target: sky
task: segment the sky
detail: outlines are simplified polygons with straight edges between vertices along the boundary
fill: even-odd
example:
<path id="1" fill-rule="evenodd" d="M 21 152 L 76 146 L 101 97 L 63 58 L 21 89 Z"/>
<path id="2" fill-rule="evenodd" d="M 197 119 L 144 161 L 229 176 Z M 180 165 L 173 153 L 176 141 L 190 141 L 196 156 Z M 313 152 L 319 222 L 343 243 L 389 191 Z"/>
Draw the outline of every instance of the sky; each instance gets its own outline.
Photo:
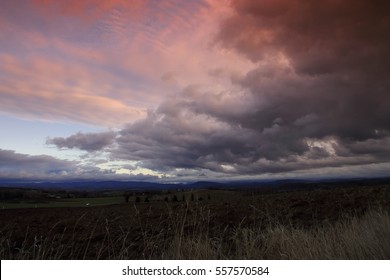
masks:
<path id="1" fill-rule="evenodd" d="M 176 182 L 206 180 L 230 180 L 286 178 L 374 177 L 390 175 L 390 3 L 383 0 L 261 0 L 100 0 L 0 0 L 0 178 L 43 180 L 88 179 L 99 180 L 142 180 Z"/>

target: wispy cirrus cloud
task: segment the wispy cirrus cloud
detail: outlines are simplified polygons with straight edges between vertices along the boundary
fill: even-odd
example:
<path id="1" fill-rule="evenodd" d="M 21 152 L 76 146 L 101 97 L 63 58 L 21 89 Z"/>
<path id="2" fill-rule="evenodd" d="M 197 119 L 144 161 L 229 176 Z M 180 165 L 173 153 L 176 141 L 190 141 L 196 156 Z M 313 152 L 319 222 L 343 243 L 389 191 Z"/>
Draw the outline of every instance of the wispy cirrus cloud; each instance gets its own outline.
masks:
<path id="1" fill-rule="evenodd" d="M 0 109 L 8 114 L 39 119 L 80 122 L 106 126 L 115 126 L 136 120 L 145 116 L 145 110 L 155 108 L 167 97 L 189 85 L 199 83 L 214 84 L 207 73 L 209 68 L 221 68 L 246 69 L 250 63 L 240 61 L 235 54 L 227 54 L 209 45 L 212 34 L 216 29 L 220 11 L 205 1 L 160 1 L 153 3 L 146 1 L 101 1 L 84 1 L 55 1 L 9 2 L 0 14 L 3 40 L 0 41 L 2 86 L 0 90 L 2 101 Z M 163 77 L 170 73 L 172 83 Z M 32 10 L 31 14 L 26 14 L 24 10 Z M 209 66 L 210 59 L 214 61 L 213 65 Z"/>

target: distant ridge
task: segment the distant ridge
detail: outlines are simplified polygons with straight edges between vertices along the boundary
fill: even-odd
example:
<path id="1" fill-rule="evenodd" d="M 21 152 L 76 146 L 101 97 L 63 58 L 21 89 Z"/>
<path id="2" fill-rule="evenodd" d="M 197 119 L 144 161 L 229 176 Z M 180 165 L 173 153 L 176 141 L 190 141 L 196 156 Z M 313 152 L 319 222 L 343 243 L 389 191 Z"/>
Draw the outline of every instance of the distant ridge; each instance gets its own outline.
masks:
<path id="1" fill-rule="evenodd" d="M 0 179 L 0 187 L 46 189 L 78 190 L 81 191 L 126 190 L 143 191 L 189 189 L 245 189 L 260 188 L 264 190 L 270 189 L 275 190 L 292 190 L 324 188 L 331 188 L 335 186 L 358 186 L 384 184 L 390 184 L 390 177 L 385 177 L 381 178 L 361 178 L 339 179 L 335 178 L 331 179 L 321 179 L 317 180 L 311 179 L 290 179 L 274 180 L 252 181 L 234 181 L 224 182 L 202 181 L 187 183 L 165 183 L 138 181 L 116 181 L 112 180 L 106 181 L 89 181 L 85 180 L 79 181 L 75 180 L 63 181 L 48 181 L 28 180 Z"/>

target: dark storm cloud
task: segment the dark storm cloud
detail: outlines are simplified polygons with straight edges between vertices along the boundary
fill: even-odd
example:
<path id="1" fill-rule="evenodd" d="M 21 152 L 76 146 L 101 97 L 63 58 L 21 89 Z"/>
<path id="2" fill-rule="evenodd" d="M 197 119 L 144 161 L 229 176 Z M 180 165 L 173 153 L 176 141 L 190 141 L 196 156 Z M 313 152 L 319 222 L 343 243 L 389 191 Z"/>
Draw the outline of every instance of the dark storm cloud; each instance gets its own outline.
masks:
<path id="1" fill-rule="evenodd" d="M 390 18 L 389 5 L 387 1 L 279 0 L 249 1 L 231 1 L 235 13 L 222 23 L 216 41 L 221 48 L 228 48 L 241 53 L 258 65 L 254 69 L 243 75 L 234 75 L 219 69 L 209 72 L 211 76 L 225 77 L 231 81 L 231 88 L 217 91 L 196 86 L 188 86 L 176 97 L 168 99 L 144 119 L 128 125 L 119 132 L 116 138 L 111 135 L 107 144 L 100 144 L 90 150 L 100 149 L 115 141 L 114 147 L 110 150 L 112 159 L 139 161 L 140 166 L 173 174 L 178 177 L 193 169 L 196 174 L 224 174 L 241 175 L 303 171 L 318 169 L 328 172 L 330 167 L 346 173 L 360 165 L 365 165 L 371 174 L 383 174 L 390 160 L 390 80 L 387 75 L 390 71 Z M 75 144 L 76 135 L 67 138 L 71 144 L 56 144 L 63 147 L 84 149 L 90 145 Z M 99 139 L 98 135 L 89 135 L 88 139 Z"/>
<path id="2" fill-rule="evenodd" d="M 233 49 L 240 52 L 259 65 L 244 76 L 229 76 L 235 86 L 248 90 L 243 92 L 234 91 L 209 94 L 193 87 L 187 88 L 179 99 L 162 104 L 154 115 L 150 115 L 147 119 L 123 130 L 119 142 L 121 156 L 141 161 L 151 168 L 173 167 L 188 168 L 203 168 L 221 172 L 253 173 L 260 172 L 279 172 L 324 167 L 332 167 L 384 162 L 389 160 L 388 146 L 390 125 L 390 83 L 387 75 L 390 71 L 390 38 L 390 21 L 389 4 L 385 1 L 282 1 L 233 1 L 234 15 L 223 22 L 217 40 L 220 46 Z M 220 124 L 209 131 L 199 131 L 200 123 L 196 116 Z M 177 125 L 184 119 L 189 123 L 185 127 Z"/>
<path id="3" fill-rule="evenodd" d="M 90 133 L 82 133 L 80 132 L 76 134 L 66 138 L 61 137 L 51 138 L 47 139 L 47 144 L 54 145 L 60 148 L 65 148 L 72 149 L 74 148 L 91 152 L 95 151 L 99 151 L 106 147 L 110 145 L 114 142 L 115 134 L 114 132 Z"/>
<path id="4" fill-rule="evenodd" d="M 314 148 L 300 146 L 302 150 L 289 147 L 289 143 L 301 143 L 309 139 L 321 140 L 331 137 L 338 142 L 334 148 L 336 156 L 359 158 L 362 154 L 379 162 L 389 160 L 388 145 L 390 126 L 390 82 L 388 75 L 390 68 L 390 39 L 386 34 L 390 34 L 390 4 L 386 1 L 293 1 L 268 1 L 231 1 L 236 12 L 233 16 L 222 23 L 218 40 L 222 46 L 237 50 L 259 65 L 257 69 L 250 71 L 246 76 L 232 81 L 250 91 L 259 109 L 255 112 L 250 112 L 242 118 L 234 120 L 244 127 L 262 132 L 279 119 L 281 129 L 269 144 L 273 147 L 280 145 L 286 148 L 286 152 L 301 154 Z M 278 153 L 271 152 L 278 158 Z"/>
<path id="5" fill-rule="evenodd" d="M 263 129 L 249 128 L 223 121 L 212 115 L 193 111 L 194 103 L 187 107 L 182 99 L 179 105 L 164 105 L 154 112 L 150 113 L 147 118 L 134 124 L 130 124 L 122 130 L 116 140 L 117 148 L 112 150 L 111 156 L 116 159 L 140 161 L 139 166 L 170 173 L 175 169 L 182 169 L 184 174 L 189 169 L 208 170 L 219 173 L 242 175 L 269 173 L 291 172 L 298 170 L 309 170 L 315 168 L 348 166 L 370 164 L 388 160 L 389 150 L 386 145 L 390 138 L 379 139 L 361 142 L 344 142 L 334 136 L 322 139 L 306 137 L 310 128 L 302 129 L 302 126 L 314 126 L 318 120 L 315 115 L 308 115 L 289 125 L 284 125 L 282 120 L 278 119 L 270 126 Z M 181 172 L 175 172 L 176 176 L 180 176 Z M 176 108 L 170 110 L 166 108 Z"/>
<path id="6" fill-rule="evenodd" d="M 389 2 L 381 0 L 344 0 L 340 1 L 328 0 L 311 1 L 301 0 L 266 0 L 262 1 L 244 0 L 232 1 L 232 5 L 235 10 L 236 14 L 222 23 L 219 39 L 226 45 L 240 51 L 253 61 L 258 61 L 271 54 L 283 51 L 293 61 L 295 69 L 302 73 L 311 75 L 351 71 L 356 67 L 364 67 L 369 74 L 384 75 L 389 68 L 390 58 L 388 54 L 390 39 L 385 35 L 389 33 Z"/>
<path id="7" fill-rule="evenodd" d="M 143 167 L 160 170 L 168 170 L 171 168 L 195 168 L 220 169 L 219 165 L 225 162 L 231 162 L 234 157 L 240 156 L 245 158 L 245 154 L 252 152 L 245 146 L 245 140 L 250 141 L 250 135 L 239 135 L 234 133 L 234 129 L 210 116 L 197 114 L 188 109 L 181 107 L 176 104 L 171 107 L 176 109 L 169 112 L 164 109 L 164 113 L 156 112 L 150 113 L 146 119 L 126 127 L 120 132 L 120 136 L 117 138 L 118 150 L 114 151 L 113 157 L 122 159 L 137 160 L 141 161 Z"/>

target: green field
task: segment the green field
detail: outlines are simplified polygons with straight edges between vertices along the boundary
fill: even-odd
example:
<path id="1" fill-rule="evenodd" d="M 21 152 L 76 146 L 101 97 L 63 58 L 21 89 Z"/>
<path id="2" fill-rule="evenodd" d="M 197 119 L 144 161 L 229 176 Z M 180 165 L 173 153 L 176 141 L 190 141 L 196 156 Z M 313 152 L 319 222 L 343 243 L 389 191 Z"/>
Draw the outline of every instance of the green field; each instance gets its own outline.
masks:
<path id="1" fill-rule="evenodd" d="M 47 201 L 36 201 L 38 202 L 31 201 L 9 202 L 0 202 L 0 209 L 10 209 L 33 208 L 40 208 L 63 207 L 84 207 L 103 206 L 107 205 L 118 204 L 124 202 L 124 198 L 121 196 L 117 196 L 113 197 L 106 197 L 84 198 L 79 198 L 59 199 Z"/>

